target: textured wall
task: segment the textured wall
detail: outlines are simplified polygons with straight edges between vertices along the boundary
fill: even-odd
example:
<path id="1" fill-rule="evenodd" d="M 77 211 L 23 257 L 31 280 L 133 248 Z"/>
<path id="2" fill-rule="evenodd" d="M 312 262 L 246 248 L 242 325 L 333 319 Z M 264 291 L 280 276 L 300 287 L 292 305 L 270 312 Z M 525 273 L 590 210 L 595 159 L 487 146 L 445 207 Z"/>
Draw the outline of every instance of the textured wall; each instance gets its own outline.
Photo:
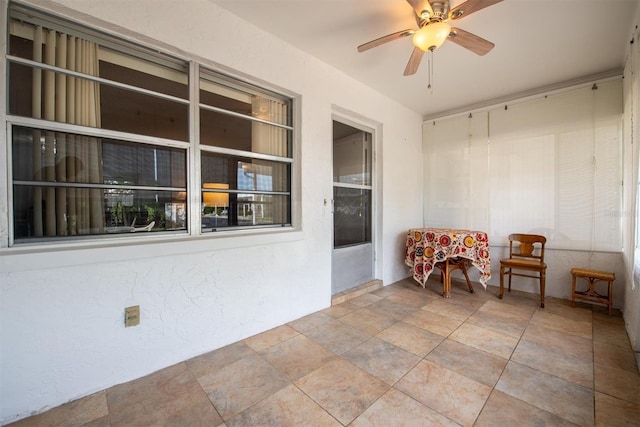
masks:
<path id="1" fill-rule="evenodd" d="M 173 1 L 63 0 L 56 2 L 41 0 L 32 3 L 59 13 L 170 50 L 197 56 L 212 66 L 216 64 L 283 89 L 298 97 L 300 119 L 298 147 L 301 171 L 296 182 L 302 195 L 293 208 L 301 213 L 300 229 L 275 236 L 262 234 L 237 237 L 207 236 L 144 244 L 129 242 L 118 247 L 52 248 L 46 252 L 0 248 L 0 424 L 5 423 L 134 378 L 279 325 L 330 305 L 331 292 L 332 219 L 329 205 L 323 203 L 332 198 L 332 112 L 363 119 L 378 130 L 378 188 L 380 192 L 376 223 L 377 255 L 376 277 L 388 284 L 408 276 L 402 260 L 405 229 L 421 225 L 421 116 L 383 97 L 375 91 L 230 15 L 206 0 Z M 123 328 L 124 307 L 140 304 L 141 320 L 139 327 Z M 0 152 L 6 153 L 5 133 L 0 134 Z M 0 198 L 6 200 L 7 188 L 0 179 Z M 0 236 L 6 241 L 7 232 L 0 220 Z"/>

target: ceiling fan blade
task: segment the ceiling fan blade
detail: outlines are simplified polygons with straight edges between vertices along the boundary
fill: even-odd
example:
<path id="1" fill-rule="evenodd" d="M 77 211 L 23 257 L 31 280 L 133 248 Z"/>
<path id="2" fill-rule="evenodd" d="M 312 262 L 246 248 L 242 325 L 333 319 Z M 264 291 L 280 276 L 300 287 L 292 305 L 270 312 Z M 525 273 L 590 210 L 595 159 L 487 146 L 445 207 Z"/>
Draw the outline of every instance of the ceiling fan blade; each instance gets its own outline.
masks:
<path id="1" fill-rule="evenodd" d="M 414 47 L 413 51 L 405 69 L 403 75 L 406 76 L 412 75 L 416 73 L 421 61 L 423 56 L 425 52 L 417 47 Z"/>
<path id="2" fill-rule="evenodd" d="M 431 16 L 433 15 L 433 10 L 428 0 L 407 0 L 407 2 L 411 5 L 414 10 L 417 17 L 420 18 L 425 18 L 421 16 L 423 11 L 427 11 L 430 17 Z"/>
<path id="3" fill-rule="evenodd" d="M 491 6 L 502 1 L 503 0 L 468 0 L 450 10 L 448 17 L 452 20 L 460 19 L 473 13 L 484 8 Z"/>
<path id="4" fill-rule="evenodd" d="M 481 56 L 486 54 L 494 48 L 495 44 L 469 32 L 456 28 L 451 28 L 451 31 L 447 40 L 451 41 Z"/>
<path id="5" fill-rule="evenodd" d="M 357 47 L 358 52 L 363 52 L 367 50 L 378 46 L 391 41 L 408 36 L 414 34 L 415 30 L 407 29 L 390 34 L 376 39 L 363 44 Z"/>

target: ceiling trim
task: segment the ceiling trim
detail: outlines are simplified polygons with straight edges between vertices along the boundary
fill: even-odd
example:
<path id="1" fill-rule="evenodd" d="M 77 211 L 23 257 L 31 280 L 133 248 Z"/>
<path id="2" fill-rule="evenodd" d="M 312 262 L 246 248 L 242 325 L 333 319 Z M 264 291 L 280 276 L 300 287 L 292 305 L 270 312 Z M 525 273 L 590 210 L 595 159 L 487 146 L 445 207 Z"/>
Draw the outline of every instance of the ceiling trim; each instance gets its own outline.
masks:
<path id="1" fill-rule="evenodd" d="M 485 101 L 423 117 L 424 122 L 436 120 L 441 120 L 461 115 L 489 110 L 507 103 L 519 103 L 542 97 L 560 93 L 581 87 L 613 80 L 623 77 L 623 69 L 616 69 L 583 77 L 514 94 Z"/>

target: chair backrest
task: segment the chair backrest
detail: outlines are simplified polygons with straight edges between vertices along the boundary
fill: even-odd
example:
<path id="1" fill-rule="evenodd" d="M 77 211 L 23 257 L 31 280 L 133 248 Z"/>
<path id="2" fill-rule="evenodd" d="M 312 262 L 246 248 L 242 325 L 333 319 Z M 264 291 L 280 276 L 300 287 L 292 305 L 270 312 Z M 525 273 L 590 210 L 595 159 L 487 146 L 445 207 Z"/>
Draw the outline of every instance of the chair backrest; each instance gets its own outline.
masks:
<path id="1" fill-rule="evenodd" d="M 509 234 L 510 250 L 510 258 L 522 258 L 535 259 L 541 262 L 544 262 L 544 248 L 546 243 L 546 239 L 543 235 L 523 234 Z"/>

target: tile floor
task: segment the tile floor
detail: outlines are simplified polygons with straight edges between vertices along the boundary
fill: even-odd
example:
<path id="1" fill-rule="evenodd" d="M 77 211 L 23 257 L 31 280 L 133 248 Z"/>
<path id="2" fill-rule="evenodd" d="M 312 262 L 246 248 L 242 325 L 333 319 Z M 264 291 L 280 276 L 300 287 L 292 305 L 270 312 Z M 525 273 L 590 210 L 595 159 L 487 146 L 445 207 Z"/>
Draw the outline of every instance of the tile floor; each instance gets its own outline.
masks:
<path id="1" fill-rule="evenodd" d="M 609 318 L 605 308 L 584 304 L 572 309 L 569 302 L 548 297 L 545 309 L 538 308 L 538 296 L 512 292 L 499 301 L 496 288 L 476 286 L 476 294 L 469 294 L 464 283 L 454 281 L 451 299 L 443 299 L 438 279 L 431 279 L 425 290 L 407 279 L 179 364 L 134 381 L 120 385 L 15 423 L 14 426 L 405 426 L 607 426 L 640 425 L 640 377 L 619 311 Z"/>

